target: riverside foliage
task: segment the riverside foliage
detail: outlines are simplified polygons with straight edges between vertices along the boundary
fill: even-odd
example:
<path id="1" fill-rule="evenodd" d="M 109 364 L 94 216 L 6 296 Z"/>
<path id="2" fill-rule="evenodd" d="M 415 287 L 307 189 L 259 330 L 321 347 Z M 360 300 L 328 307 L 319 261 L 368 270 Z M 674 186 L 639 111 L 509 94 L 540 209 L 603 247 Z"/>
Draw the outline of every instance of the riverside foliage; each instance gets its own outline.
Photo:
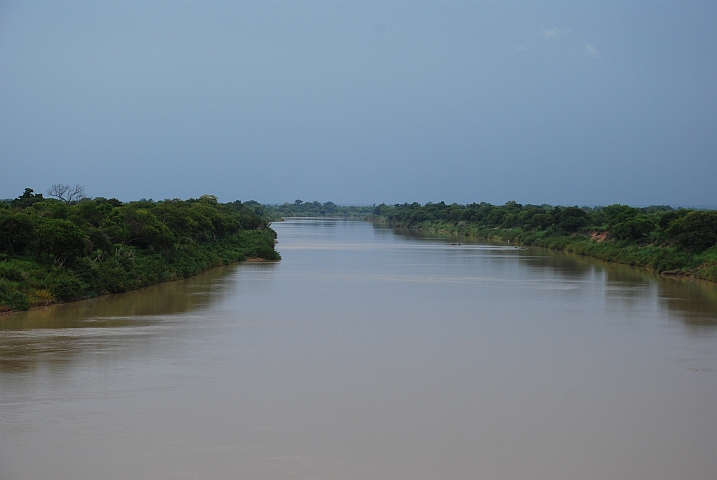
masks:
<path id="1" fill-rule="evenodd" d="M 47 199 L 27 188 L 23 195 L 10 202 L 0 202 L 0 311 L 23 310 L 30 307 L 91 297 L 108 293 L 118 293 L 153 284 L 191 276 L 209 268 L 253 257 L 277 261 L 280 257 L 274 248 L 275 233 L 253 209 L 239 202 L 220 204 L 214 196 L 206 195 L 198 199 L 180 200 L 121 202 L 115 199 L 95 198 L 76 202 Z"/>
<path id="2" fill-rule="evenodd" d="M 656 206 L 637 208 L 624 205 L 612 205 L 605 207 L 555 207 L 548 205 L 522 205 L 511 201 L 500 207 L 486 203 L 463 205 L 445 203 L 377 205 L 368 217 L 370 221 L 386 223 L 392 226 L 496 239 L 576 253 L 618 263 L 651 268 L 659 271 L 717 281 L 717 210 L 674 209 L 668 206 Z"/>
<path id="3" fill-rule="evenodd" d="M 279 205 L 260 205 L 255 202 L 247 202 L 246 205 L 252 205 L 257 208 L 256 212 L 268 219 L 272 220 L 278 220 L 285 217 L 323 217 L 346 218 L 364 218 L 372 212 L 375 206 L 343 206 L 337 205 L 332 202 L 321 203 L 317 201 L 309 202 L 304 202 L 301 200 L 297 200 L 293 203 L 286 203 Z"/>

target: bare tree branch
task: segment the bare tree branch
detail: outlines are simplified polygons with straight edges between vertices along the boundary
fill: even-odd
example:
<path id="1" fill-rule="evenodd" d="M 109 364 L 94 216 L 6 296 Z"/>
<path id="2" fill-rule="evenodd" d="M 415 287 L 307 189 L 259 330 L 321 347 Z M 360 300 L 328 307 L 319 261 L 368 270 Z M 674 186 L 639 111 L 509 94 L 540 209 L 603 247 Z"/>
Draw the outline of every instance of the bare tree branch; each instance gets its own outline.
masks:
<path id="1" fill-rule="evenodd" d="M 65 184 L 53 184 L 47 192 L 48 196 L 54 197 L 67 203 L 75 203 L 86 197 L 83 186 L 77 184 L 73 187 Z"/>
<path id="2" fill-rule="evenodd" d="M 73 188 L 67 193 L 68 197 L 68 203 L 74 202 L 78 202 L 84 198 L 86 198 L 84 191 L 84 187 L 78 184 L 76 184 L 74 188 Z"/>
<path id="3" fill-rule="evenodd" d="M 55 184 L 50 187 L 47 192 L 48 196 L 55 197 L 62 200 L 65 200 L 65 195 L 66 191 L 70 188 L 69 185 L 59 184 Z"/>

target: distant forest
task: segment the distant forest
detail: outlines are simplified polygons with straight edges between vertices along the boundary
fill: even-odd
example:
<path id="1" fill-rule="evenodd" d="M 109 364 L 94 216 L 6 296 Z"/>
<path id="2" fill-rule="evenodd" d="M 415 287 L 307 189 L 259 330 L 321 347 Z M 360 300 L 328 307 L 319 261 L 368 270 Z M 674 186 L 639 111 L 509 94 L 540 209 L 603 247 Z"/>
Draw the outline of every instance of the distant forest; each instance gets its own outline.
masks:
<path id="1" fill-rule="evenodd" d="M 214 196 L 206 195 L 198 199 L 153 201 L 146 200 L 124 203 L 116 199 L 86 198 L 81 188 L 58 185 L 48 192 L 53 198 L 46 198 L 28 188 L 16 199 L 0 202 L 0 311 L 23 310 L 30 307 L 126 291 L 161 282 L 192 276 L 208 268 L 255 257 L 272 261 L 280 258 L 274 247 L 275 233 L 255 210 L 238 202 L 220 204 Z"/>
<path id="2" fill-rule="evenodd" d="M 330 202 L 321 203 L 317 201 L 309 202 L 304 202 L 301 200 L 297 200 L 293 203 L 286 203 L 279 205 L 262 205 L 256 202 L 252 201 L 245 202 L 244 205 L 255 208 L 256 213 L 271 221 L 276 221 L 286 217 L 324 217 L 347 218 L 358 218 L 363 219 L 373 212 L 374 206 L 340 206 Z"/>

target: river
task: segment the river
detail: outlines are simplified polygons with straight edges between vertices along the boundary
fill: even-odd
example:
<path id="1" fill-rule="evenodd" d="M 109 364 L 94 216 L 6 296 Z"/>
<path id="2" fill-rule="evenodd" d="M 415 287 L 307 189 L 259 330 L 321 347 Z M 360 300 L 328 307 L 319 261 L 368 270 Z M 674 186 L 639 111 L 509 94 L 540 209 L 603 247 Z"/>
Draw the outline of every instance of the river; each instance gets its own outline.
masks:
<path id="1" fill-rule="evenodd" d="M 273 225 L 279 236 L 280 262 L 241 264 L 215 269 L 193 278 L 131 292 L 0 317 L 0 479 L 322 479 L 715 479 L 717 462 L 717 284 L 659 277 L 651 272 L 533 248 L 397 231 L 360 221 L 324 219 L 288 219 Z"/>

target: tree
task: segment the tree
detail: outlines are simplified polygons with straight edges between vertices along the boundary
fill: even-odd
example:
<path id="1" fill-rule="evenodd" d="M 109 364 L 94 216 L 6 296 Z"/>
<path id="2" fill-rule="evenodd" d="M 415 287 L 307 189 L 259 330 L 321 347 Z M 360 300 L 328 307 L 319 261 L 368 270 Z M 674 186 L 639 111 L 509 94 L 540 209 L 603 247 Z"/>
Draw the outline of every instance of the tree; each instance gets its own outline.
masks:
<path id="1" fill-rule="evenodd" d="M 568 232 L 576 232 L 581 227 L 587 225 L 587 215 L 585 211 L 575 205 L 574 207 L 567 207 L 560 210 L 557 226 Z"/>
<path id="2" fill-rule="evenodd" d="M 89 245 L 83 230 L 68 220 L 58 219 L 48 219 L 41 224 L 36 239 L 36 251 L 38 259 L 44 254 L 49 254 L 55 265 L 73 264 L 74 260 L 86 253 Z"/>
<path id="3" fill-rule="evenodd" d="M 672 222 L 682 217 L 681 212 L 676 211 L 668 211 L 660 216 L 658 224 L 661 230 L 667 230 L 671 223 Z"/>
<path id="4" fill-rule="evenodd" d="M 636 215 L 638 216 L 617 224 L 612 227 L 611 234 L 616 238 L 620 240 L 627 240 L 638 241 L 647 239 L 655 228 L 655 221 L 651 216 L 645 215 Z"/>
<path id="5" fill-rule="evenodd" d="M 674 238 L 677 245 L 688 250 L 695 252 L 701 252 L 717 244 L 717 211 L 693 211 L 683 217 L 670 223 L 667 234 Z"/>
<path id="6" fill-rule="evenodd" d="M 11 207 L 27 208 L 35 203 L 43 201 L 44 199 L 42 194 L 33 194 L 34 190 L 30 188 L 26 188 L 23 194 L 15 199 L 11 203 Z"/>
<path id="7" fill-rule="evenodd" d="M 547 213 L 540 213 L 534 215 L 531 219 L 530 223 L 531 227 L 542 230 L 544 230 L 553 225 L 554 221 L 553 216 Z"/>
<path id="8" fill-rule="evenodd" d="M 33 238 L 35 227 L 31 217 L 24 213 L 16 213 L 8 215 L 0 215 L 0 252 L 5 252 L 11 254 L 21 254 L 30 244 Z"/>
<path id="9" fill-rule="evenodd" d="M 610 229 L 615 225 L 625 222 L 637 216 L 639 211 L 635 208 L 625 205 L 615 204 L 605 207 L 604 212 L 608 222 L 608 226 Z"/>
<path id="10" fill-rule="evenodd" d="M 217 196 L 208 194 L 207 194 L 200 196 L 199 202 L 213 205 L 217 205 L 218 204 L 218 200 Z"/>
<path id="11" fill-rule="evenodd" d="M 78 184 L 73 187 L 65 184 L 53 184 L 47 192 L 48 196 L 54 197 L 67 203 L 75 203 L 85 198 L 87 198 L 84 192 L 84 187 Z"/>

